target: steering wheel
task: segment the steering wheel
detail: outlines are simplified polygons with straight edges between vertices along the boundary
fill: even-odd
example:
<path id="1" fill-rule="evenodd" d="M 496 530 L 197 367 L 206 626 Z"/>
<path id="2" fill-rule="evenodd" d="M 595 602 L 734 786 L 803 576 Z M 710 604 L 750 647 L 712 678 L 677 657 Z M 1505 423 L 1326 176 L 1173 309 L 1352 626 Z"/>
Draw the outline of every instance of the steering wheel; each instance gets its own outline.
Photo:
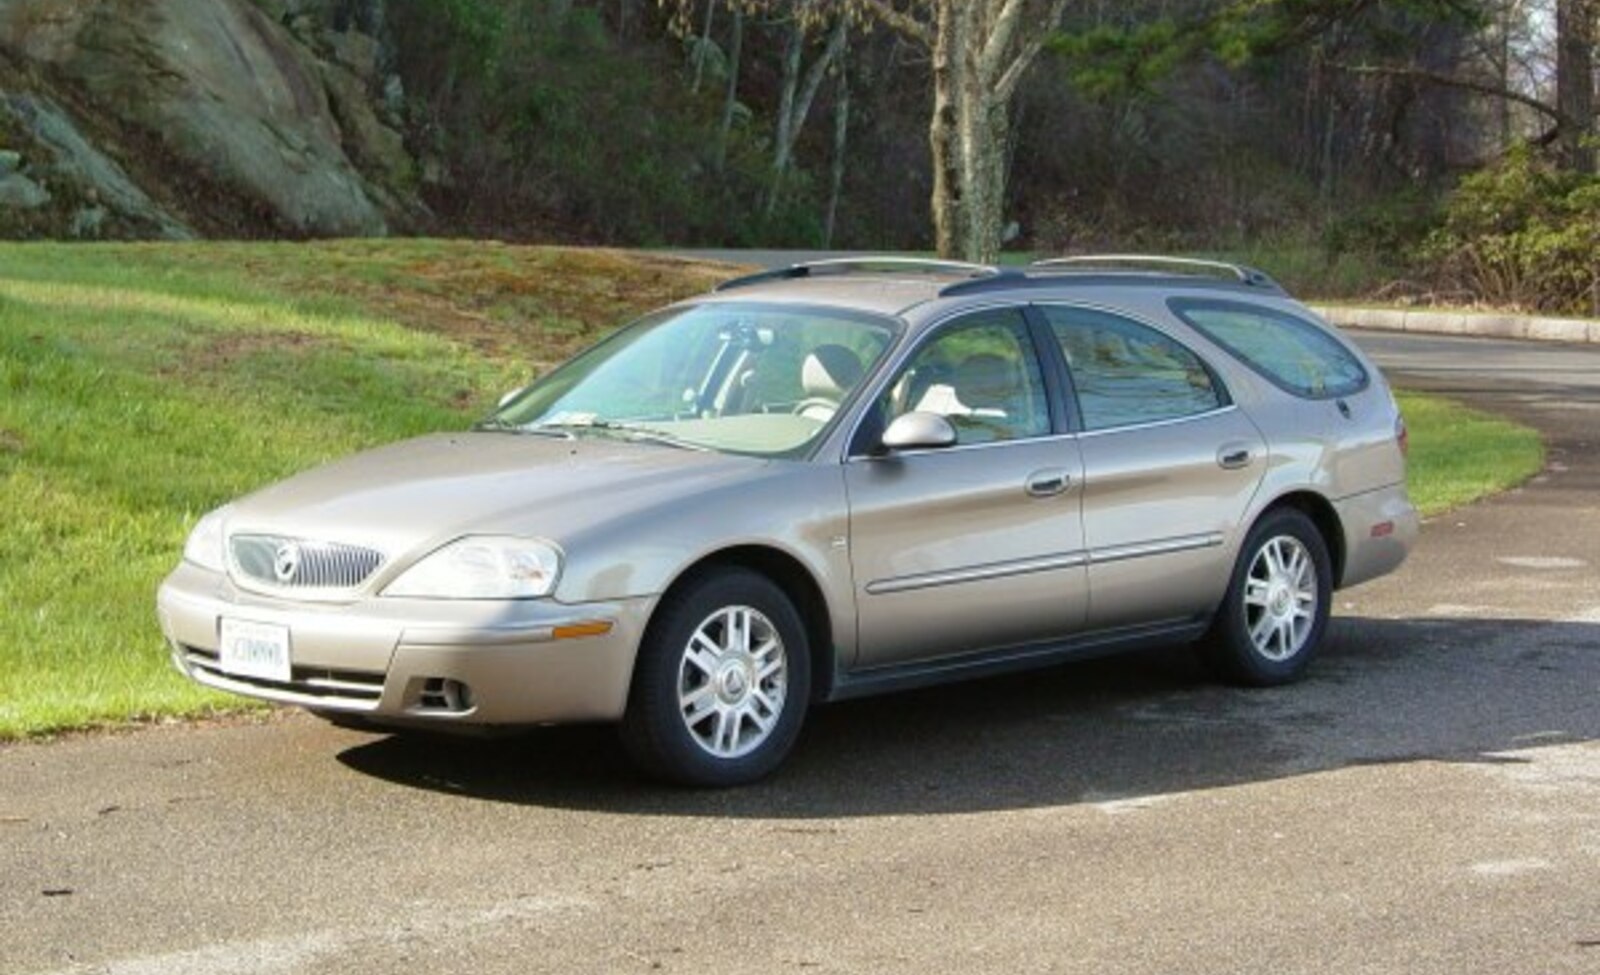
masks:
<path id="1" fill-rule="evenodd" d="M 840 405 L 837 401 L 823 397 L 808 397 L 803 399 L 791 409 L 791 415 L 804 415 L 807 410 L 814 408 L 826 409 L 830 412 L 830 416 L 838 411 Z"/>

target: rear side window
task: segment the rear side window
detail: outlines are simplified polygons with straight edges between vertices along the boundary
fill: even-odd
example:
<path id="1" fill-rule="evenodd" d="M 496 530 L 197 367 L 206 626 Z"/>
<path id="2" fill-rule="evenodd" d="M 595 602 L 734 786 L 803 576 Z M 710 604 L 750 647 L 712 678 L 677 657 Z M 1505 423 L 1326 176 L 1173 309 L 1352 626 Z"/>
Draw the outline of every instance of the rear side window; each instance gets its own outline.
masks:
<path id="1" fill-rule="evenodd" d="M 1212 374 L 1194 353 L 1155 329 L 1117 315 L 1086 308 L 1047 305 L 1040 308 L 1068 364 L 1085 430 L 1089 431 L 1184 418 L 1218 409 L 1227 403 L 1226 395 Z"/>
<path id="2" fill-rule="evenodd" d="M 1293 315 L 1253 305 L 1225 301 L 1176 299 L 1168 303 L 1178 316 L 1280 388 L 1302 398 L 1321 399 L 1348 395 L 1364 389 L 1370 380 L 1364 367 L 1341 343 L 1314 324 Z"/>

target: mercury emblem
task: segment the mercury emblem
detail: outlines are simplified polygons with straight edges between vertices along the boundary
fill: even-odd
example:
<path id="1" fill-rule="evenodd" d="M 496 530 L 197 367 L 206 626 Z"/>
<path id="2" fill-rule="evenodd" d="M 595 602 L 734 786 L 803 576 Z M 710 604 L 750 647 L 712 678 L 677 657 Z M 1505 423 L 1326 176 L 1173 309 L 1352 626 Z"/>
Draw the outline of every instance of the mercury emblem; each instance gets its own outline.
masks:
<path id="1" fill-rule="evenodd" d="M 274 574 L 279 583 L 287 584 L 293 581 L 299 569 L 301 561 L 301 549 L 296 543 L 287 542 L 278 546 L 275 553 L 273 566 Z"/>

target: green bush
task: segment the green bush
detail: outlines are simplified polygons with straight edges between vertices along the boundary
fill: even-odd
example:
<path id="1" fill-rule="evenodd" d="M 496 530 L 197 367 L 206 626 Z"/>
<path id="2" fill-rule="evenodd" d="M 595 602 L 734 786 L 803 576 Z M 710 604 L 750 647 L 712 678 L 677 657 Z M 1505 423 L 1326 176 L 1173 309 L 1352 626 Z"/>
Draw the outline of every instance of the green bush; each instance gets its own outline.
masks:
<path id="1" fill-rule="evenodd" d="M 1361 203 L 1331 216 L 1322 234 L 1323 245 L 1329 254 L 1364 253 L 1396 259 L 1412 253 L 1438 226 L 1440 218 L 1438 193 L 1416 188 L 1385 195 L 1371 202 Z"/>
<path id="2" fill-rule="evenodd" d="M 1529 146 L 1512 149 L 1497 165 L 1465 177 L 1446 205 L 1443 226 L 1429 236 L 1421 256 L 1440 288 L 1467 293 L 1491 305 L 1560 314 L 1600 315 L 1600 176 L 1556 169 L 1540 159 Z"/>

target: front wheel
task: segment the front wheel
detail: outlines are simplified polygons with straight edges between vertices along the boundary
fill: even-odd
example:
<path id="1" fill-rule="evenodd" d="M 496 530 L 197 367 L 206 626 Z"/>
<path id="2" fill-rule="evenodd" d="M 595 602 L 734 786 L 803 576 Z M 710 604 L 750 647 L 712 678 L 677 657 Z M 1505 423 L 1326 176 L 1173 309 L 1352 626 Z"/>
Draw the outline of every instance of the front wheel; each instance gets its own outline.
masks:
<path id="1" fill-rule="evenodd" d="M 1227 593 L 1211 628 L 1200 647 L 1202 658 L 1211 668 L 1230 681 L 1253 686 L 1272 686 L 1291 682 L 1302 675 L 1319 648 L 1329 617 L 1332 589 L 1332 567 L 1325 540 L 1313 521 L 1297 509 L 1285 508 L 1267 513 L 1253 528 L 1241 549 Z"/>
<path id="2" fill-rule="evenodd" d="M 703 786 L 731 786 L 759 780 L 780 765 L 798 737 L 810 696 L 810 660 L 805 628 L 791 601 L 769 578 L 744 569 L 718 569 L 695 577 L 665 597 L 641 644 L 629 702 L 621 727 L 623 742 L 636 763 L 649 774 L 676 783 Z"/>

